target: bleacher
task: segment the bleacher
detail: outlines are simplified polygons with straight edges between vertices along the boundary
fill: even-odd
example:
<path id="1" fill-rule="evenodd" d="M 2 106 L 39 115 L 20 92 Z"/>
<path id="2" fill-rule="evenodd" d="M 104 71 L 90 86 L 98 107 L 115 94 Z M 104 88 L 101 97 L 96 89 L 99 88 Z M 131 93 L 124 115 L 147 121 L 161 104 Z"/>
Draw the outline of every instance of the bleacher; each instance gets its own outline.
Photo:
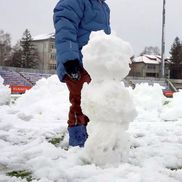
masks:
<path id="1" fill-rule="evenodd" d="M 0 76 L 3 78 L 4 82 L 3 84 L 5 85 L 9 85 L 9 86 L 11 89 L 11 93 L 14 94 L 21 94 L 26 92 L 24 91 L 31 89 L 31 87 L 35 85 L 37 81 L 44 77 L 45 78 L 47 78 L 52 75 L 51 74 L 45 73 L 37 73 L 27 72 L 23 70 L 0 69 Z"/>
<path id="2" fill-rule="evenodd" d="M 13 68 L 6 68 L 4 69 L 0 67 L 0 75 L 4 80 L 4 85 L 9 85 L 11 89 L 11 93 L 21 94 L 28 90 L 33 86 L 35 85 L 37 81 L 44 77 L 44 78 L 48 78 L 49 77 L 53 74 L 56 74 L 54 73 L 50 73 L 44 72 L 46 73 L 40 73 L 40 70 L 28 70 Z M 124 81 L 125 86 L 132 86 L 134 89 L 136 84 L 144 83 L 148 83 L 149 85 L 153 85 L 156 83 L 157 83 L 163 87 L 163 91 L 164 90 L 175 92 L 177 90 L 171 89 L 171 84 L 168 80 L 160 78 L 154 78 L 150 77 L 146 78 L 140 77 L 131 77 L 129 76 L 125 78 Z"/>
<path id="3" fill-rule="evenodd" d="M 147 78 L 139 77 L 129 77 L 129 75 L 126 79 L 126 81 L 131 83 L 135 85 L 138 84 L 144 83 L 148 83 L 150 85 L 158 84 L 163 87 L 166 88 L 168 87 L 168 85 L 165 79 L 159 78 L 145 77 Z"/>
<path id="4" fill-rule="evenodd" d="M 32 86 L 32 83 L 31 83 L 20 75 L 18 72 L 6 70 L 0 70 L 0 75 L 4 80 L 4 85 L 17 86 L 17 85 L 20 86 Z"/>
<path id="5" fill-rule="evenodd" d="M 51 76 L 51 74 L 39 73 L 34 73 L 24 72 L 20 72 L 20 73 L 22 76 L 23 77 L 31 83 L 33 84 L 31 85 L 35 85 L 36 82 L 42 78 L 47 78 Z"/>

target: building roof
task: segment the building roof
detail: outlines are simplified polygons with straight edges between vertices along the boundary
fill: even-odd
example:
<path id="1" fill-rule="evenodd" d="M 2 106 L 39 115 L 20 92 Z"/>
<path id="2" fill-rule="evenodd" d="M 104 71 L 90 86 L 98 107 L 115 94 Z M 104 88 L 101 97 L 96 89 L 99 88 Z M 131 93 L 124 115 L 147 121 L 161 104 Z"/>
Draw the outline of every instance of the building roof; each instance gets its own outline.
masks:
<path id="1" fill-rule="evenodd" d="M 50 34 L 45 34 L 39 35 L 32 37 L 33 41 L 47 40 L 50 39 L 55 39 L 55 34 L 53 33 L 48 33 Z"/>
<path id="2" fill-rule="evenodd" d="M 136 57 L 131 61 L 134 63 L 141 63 L 142 62 L 146 64 L 160 64 L 161 60 L 161 57 L 157 55 L 144 55 L 142 56 Z"/>

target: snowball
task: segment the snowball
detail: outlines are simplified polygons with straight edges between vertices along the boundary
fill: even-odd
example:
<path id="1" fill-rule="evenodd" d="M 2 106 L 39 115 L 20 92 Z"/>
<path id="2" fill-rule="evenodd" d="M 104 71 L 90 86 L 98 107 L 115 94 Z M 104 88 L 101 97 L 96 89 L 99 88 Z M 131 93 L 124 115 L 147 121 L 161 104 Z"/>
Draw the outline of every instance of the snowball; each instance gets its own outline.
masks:
<path id="1" fill-rule="evenodd" d="M 130 44 L 124 41 L 120 38 L 115 35 L 105 35 L 105 34 L 101 32 L 96 32 L 98 33 L 93 33 L 90 40 L 88 45 L 83 49 L 84 59 L 84 65 L 89 73 L 90 73 L 93 80 L 97 81 L 101 81 L 110 79 L 121 80 L 125 77 L 126 77 L 130 70 L 129 63 L 131 63 L 130 58 L 131 57 L 133 56 L 133 52 L 131 48 Z"/>

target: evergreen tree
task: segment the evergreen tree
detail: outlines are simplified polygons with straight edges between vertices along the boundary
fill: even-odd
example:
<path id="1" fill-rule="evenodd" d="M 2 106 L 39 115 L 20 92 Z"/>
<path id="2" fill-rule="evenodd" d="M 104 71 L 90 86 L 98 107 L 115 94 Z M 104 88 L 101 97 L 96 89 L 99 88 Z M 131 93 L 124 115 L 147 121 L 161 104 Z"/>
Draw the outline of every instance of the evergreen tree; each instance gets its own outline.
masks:
<path id="1" fill-rule="evenodd" d="M 174 41 L 170 51 L 171 57 L 170 73 L 170 77 L 176 79 L 181 79 L 182 77 L 182 43 L 179 38 L 180 37 L 176 37 Z"/>
<path id="2" fill-rule="evenodd" d="M 174 65 L 178 64 L 177 65 L 182 63 L 182 43 L 179 38 L 180 37 L 176 37 L 170 51 L 172 63 L 176 64 Z"/>
<path id="3" fill-rule="evenodd" d="M 32 42 L 32 38 L 30 33 L 28 29 L 26 29 L 20 42 L 21 42 L 22 52 L 21 62 L 21 67 L 26 68 L 37 68 L 39 63 L 39 59 L 37 51 L 34 46 Z"/>

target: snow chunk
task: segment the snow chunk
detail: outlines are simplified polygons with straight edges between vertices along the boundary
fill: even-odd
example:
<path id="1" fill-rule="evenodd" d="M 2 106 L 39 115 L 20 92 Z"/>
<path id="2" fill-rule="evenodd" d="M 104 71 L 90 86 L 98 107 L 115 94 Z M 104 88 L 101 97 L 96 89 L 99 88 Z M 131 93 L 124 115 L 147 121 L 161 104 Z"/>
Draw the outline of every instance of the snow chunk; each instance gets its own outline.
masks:
<path id="1" fill-rule="evenodd" d="M 182 109 L 181 105 L 182 101 L 182 90 L 180 90 L 180 91 L 173 94 L 173 97 L 168 104 L 165 105 L 162 111 L 161 116 L 162 119 L 168 121 L 173 121 L 171 120 L 175 121 L 179 119 L 180 118 L 182 118 Z"/>
<path id="2" fill-rule="evenodd" d="M 130 91 L 133 96 L 134 101 L 137 111 L 138 115 L 137 120 L 140 121 L 159 121 L 160 114 L 162 109 L 165 98 L 162 91 L 162 87 L 158 84 L 155 84 L 152 86 L 147 83 L 140 83 L 142 84 L 137 84 L 134 90 L 130 90 Z"/>
<path id="3" fill-rule="evenodd" d="M 35 86 L 31 89 L 29 90 L 16 101 L 16 105 L 15 106 L 19 113 L 17 114 L 19 118 L 26 121 L 30 121 L 33 117 L 42 117 L 48 120 L 52 121 L 58 119 L 62 119 L 66 121 L 67 121 L 67 118 L 65 118 L 65 114 L 60 114 L 63 113 L 68 113 L 69 105 L 68 99 L 69 99 L 68 95 L 68 91 L 65 85 L 65 84 L 60 83 L 59 79 L 58 79 L 57 75 L 54 75 L 48 78 L 43 78 L 37 82 Z"/>
<path id="4" fill-rule="evenodd" d="M 4 80 L 0 75 L 0 105 L 2 105 L 9 104 L 11 95 L 11 91 L 9 87 L 4 85 L 3 84 Z"/>

